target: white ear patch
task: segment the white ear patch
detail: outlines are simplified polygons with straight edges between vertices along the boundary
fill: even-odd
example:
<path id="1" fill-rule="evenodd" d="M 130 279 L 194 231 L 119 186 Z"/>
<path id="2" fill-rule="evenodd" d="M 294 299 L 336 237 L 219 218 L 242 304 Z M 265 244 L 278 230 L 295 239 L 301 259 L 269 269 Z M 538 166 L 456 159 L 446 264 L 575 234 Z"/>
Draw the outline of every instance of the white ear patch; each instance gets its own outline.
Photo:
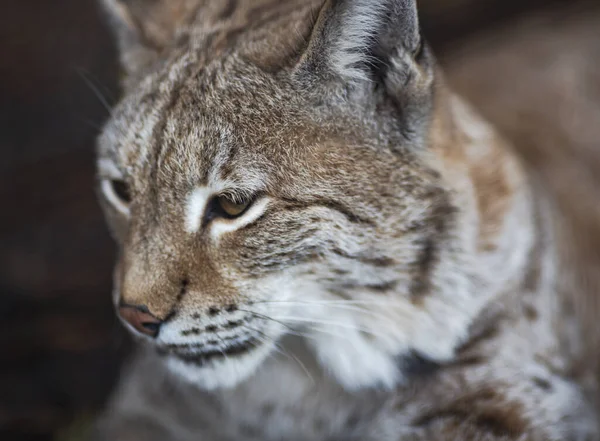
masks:
<path id="1" fill-rule="evenodd" d="M 194 190 L 188 197 L 186 202 L 184 219 L 185 225 L 185 229 L 189 234 L 198 232 L 206 206 L 212 194 L 212 190 L 207 187 L 202 187 Z"/>

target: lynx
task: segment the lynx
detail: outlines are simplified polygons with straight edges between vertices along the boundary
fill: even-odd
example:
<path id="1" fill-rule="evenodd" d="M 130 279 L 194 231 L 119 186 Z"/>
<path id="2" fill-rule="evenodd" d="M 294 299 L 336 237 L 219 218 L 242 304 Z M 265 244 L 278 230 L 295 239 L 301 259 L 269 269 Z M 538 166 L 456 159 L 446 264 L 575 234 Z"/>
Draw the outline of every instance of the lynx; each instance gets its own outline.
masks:
<path id="1" fill-rule="evenodd" d="M 121 251 L 114 272 L 114 304 L 124 324 L 139 339 L 139 348 L 94 435 L 97 440 L 231 441 L 235 440 L 374 441 L 599 440 L 595 406 L 597 349 L 579 313 L 593 287 L 578 282 L 577 261 L 569 246 L 557 206 L 543 181 L 530 173 L 509 142 L 452 91 L 420 32 L 416 0 L 103 0 L 117 36 L 124 73 L 124 95 L 98 141 L 99 196 Z"/>

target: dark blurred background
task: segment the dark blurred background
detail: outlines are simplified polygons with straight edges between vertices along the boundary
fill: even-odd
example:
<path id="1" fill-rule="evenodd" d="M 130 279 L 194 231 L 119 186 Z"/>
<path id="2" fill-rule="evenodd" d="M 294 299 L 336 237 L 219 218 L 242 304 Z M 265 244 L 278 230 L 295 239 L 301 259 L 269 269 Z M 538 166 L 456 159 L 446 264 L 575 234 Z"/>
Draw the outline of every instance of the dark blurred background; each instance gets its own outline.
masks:
<path id="1" fill-rule="evenodd" d="M 0 248 L 0 440 L 50 440 L 80 419 L 91 416 L 100 408 L 116 379 L 127 342 L 114 317 L 110 301 L 111 269 L 115 247 L 105 228 L 94 194 L 94 138 L 119 94 L 115 49 L 95 0 L 3 0 L 0 8 Z M 422 19 L 426 35 L 439 55 L 443 56 L 461 41 L 472 39 L 480 32 L 509 25 L 523 15 L 566 4 L 572 5 L 576 0 L 421 0 Z"/>

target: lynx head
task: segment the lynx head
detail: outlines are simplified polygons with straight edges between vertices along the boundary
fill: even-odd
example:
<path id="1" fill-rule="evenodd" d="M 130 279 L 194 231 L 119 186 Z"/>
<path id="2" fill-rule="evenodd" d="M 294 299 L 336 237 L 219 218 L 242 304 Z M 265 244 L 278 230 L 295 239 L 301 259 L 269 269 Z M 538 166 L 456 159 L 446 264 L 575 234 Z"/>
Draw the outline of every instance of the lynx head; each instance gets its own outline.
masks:
<path id="1" fill-rule="evenodd" d="M 447 361 L 466 334 L 474 316 L 521 266 L 528 244 L 527 226 L 515 223 L 527 206 L 520 184 L 518 167 L 489 128 L 445 88 L 431 53 L 420 34 L 415 0 L 332 0 L 324 2 L 265 0 L 104 0 L 117 32 L 125 73 L 125 99 L 117 106 L 99 141 L 99 181 L 102 202 L 121 250 L 115 273 L 115 303 L 128 328 L 162 353 L 171 369 L 207 388 L 232 386 L 250 375 L 287 333 L 303 336 L 325 370 L 346 387 L 392 386 L 406 379 L 411 360 L 424 359 L 434 362 Z"/>

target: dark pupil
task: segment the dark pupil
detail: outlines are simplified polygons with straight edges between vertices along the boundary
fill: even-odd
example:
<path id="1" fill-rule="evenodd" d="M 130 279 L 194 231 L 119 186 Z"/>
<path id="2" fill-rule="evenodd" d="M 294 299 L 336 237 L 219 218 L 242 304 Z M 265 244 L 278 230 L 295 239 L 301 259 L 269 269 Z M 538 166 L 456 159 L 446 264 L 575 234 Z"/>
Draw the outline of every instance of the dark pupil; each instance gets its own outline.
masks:
<path id="1" fill-rule="evenodd" d="M 124 181 L 116 180 L 112 180 L 111 183 L 113 190 L 118 197 L 123 201 L 128 203 L 131 201 L 131 197 L 128 186 L 127 185 Z"/>
<path id="2" fill-rule="evenodd" d="M 227 213 L 221 206 L 218 201 L 218 197 L 213 197 L 210 201 L 207 206 L 204 217 L 203 223 L 206 224 L 216 218 L 233 219 L 238 216 L 233 216 Z"/>

